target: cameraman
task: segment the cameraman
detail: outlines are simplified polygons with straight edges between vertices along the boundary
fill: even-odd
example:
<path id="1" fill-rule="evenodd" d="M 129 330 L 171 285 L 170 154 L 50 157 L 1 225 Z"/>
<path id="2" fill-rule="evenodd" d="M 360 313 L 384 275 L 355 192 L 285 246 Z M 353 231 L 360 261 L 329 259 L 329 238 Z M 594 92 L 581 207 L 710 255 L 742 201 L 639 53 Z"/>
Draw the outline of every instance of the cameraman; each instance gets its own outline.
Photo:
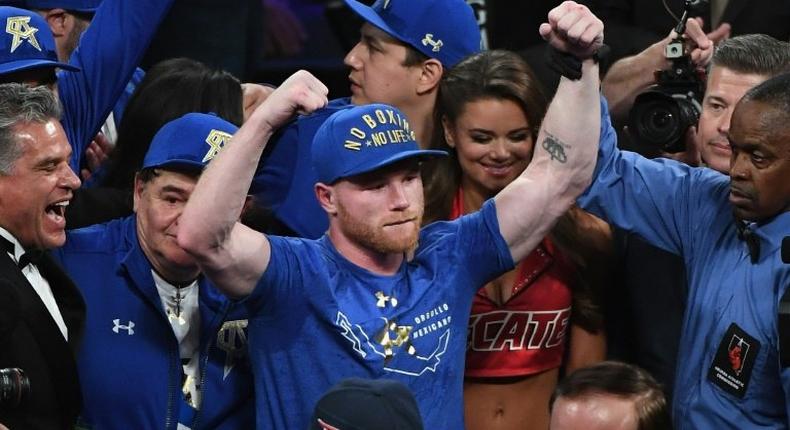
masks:
<path id="1" fill-rule="evenodd" d="M 664 386 L 669 397 L 673 388 L 675 364 L 687 291 L 685 268 L 680 258 L 645 242 L 637 236 L 615 229 L 615 242 L 623 267 L 621 289 L 610 291 L 607 317 L 613 329 L 608 327 L 611 356 L 638 364 L 653 374 Z M 690 127 L 686 137 L 686 151 L 671 157 L 693 165 L 702 159 L 708 166 L 724 174 L 728 173 L 731 154 L 727 137 L 733 108 L 747 90 L 790 68 L 790 45 L 767 36 L 757 34 L 740 36 L 723 41 L 716 49 L 710 61 L 706 89 L 702 103 L 702 110 L 697 128 Z M 604 81 L 603 92 L 617 104 L 621 115 L 626 115 L 637 93 L 647 88 L 653 75 L 647 71 L 661 64 L 667 65 L 663 49 L 670 37 L 637 55 L 622 60 L 613 65 Z M 691 50 L 692 61 L 700 66 L 704 56 L 700 47 L 705 43 L 699 36 L 704 36 L 695 21 L 690 20 L 686 31 L 690 44 L 698 47 Z"/>

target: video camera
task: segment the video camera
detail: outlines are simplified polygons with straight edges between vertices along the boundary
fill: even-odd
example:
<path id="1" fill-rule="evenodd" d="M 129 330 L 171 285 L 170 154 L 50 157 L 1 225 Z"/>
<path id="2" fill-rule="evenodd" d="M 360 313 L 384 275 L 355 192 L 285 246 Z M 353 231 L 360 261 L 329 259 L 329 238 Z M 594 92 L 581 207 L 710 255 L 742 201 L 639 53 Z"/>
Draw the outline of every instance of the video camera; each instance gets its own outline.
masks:
<path id="1" fill-rule="evenodd" d="M 705 85 L 704 76 L 697 72 L 684 48 L 684 41 L 682 37 L 692 2 L 686 0 L 684 13 L 675 30 L 677 37 L 666 46 L 665 55 L 672 63 L 671 69 L 656 71 L 656 84 L 645 92 L 637 96 L 629 115 L 629 130 L 636 140 L 658 148 L 662 151 L 670 153 L 682 152 L 686 149 L 685 136 L 689 127 L 698 123 L 701 112 L 701 103 L 704 95 Z"/>

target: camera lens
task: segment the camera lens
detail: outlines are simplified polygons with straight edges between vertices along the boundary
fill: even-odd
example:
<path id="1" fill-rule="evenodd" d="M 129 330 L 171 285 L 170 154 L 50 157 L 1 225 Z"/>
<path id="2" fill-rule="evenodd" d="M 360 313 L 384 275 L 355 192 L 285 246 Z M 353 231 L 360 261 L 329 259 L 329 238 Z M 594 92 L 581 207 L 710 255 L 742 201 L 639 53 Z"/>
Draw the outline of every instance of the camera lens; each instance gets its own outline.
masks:
<path id="1" fill-rule="evenodd" d="M 673 120 L 672 113 L 667 111 L 661 110 L 657 110 L 652 113 L 651 124 L 652 128 L 657 129 L 663 129 L 667 127 Z"/>
<path id="2" fill-rule="evenodd" d="M 29 381 L 23 370 L 18 368 L 8 368 L 6 369 L 0 369 L 0 406 L 15 407 L 23 403 L 26 398 L 30 395 L 30 386 Z"/>
<path id="3" fill-rule="evenodd" d="M 696 123 L 698 118 L 697 110 L 690 100 L 682 97 L 677 97 L 657 91 L 649 91 L 638 95 L 629 116 L 629 128 L 639 142 L 643 142 L 666 152 L 678 152 L 684 150 L 685 146 L 684 136 L 688 127 Z"/>

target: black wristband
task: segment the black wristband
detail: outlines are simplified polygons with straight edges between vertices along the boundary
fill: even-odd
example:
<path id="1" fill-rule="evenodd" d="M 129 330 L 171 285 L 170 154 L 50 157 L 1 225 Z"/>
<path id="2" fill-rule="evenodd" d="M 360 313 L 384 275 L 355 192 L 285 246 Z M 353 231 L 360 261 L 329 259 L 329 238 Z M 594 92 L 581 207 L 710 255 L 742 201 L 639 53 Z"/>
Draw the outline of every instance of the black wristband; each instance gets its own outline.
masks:
<path id="1" fill-rule="evenodd" d="M 582 61 L 573 55 L 559 50 L 549 45 L 546 51 L 545 59 L 549 68 L 562 76 L 572 80 L 579 80 L 582 75 Z M 607 45 L 602 45 L 593 55 L 591 58 L 595 63 L 605 60 L 608 56 L 611 50 Z"/>
<path id="2" fill-rule="evenodd" d="M 562 76 L 572 80 L 579 80 L 582 75 L 582 62 L 574 56 L 565 52 L 560 51 L 552 46 L 550 44 L 546 51 L 546 61 L 549 68 Z"/>

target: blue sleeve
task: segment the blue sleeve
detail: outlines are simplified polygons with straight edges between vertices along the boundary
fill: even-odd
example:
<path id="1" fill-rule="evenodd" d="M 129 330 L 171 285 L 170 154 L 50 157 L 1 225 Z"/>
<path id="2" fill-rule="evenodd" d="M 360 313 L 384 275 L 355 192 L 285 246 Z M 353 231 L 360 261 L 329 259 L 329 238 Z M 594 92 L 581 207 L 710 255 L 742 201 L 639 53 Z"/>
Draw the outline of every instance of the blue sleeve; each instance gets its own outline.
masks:
<path id="1" fill-rule="evenodd" d="M 500 231 L 494 199 L 489 199 L 478 212 L 465 217 L 459 218 L 462 224 L 459 233 L 461 240 L 461 249 L 466 250 L 466 261 L 465 267 L 469 268 L 471 284 L 474 288 L 472 294 L 487 282 L 503 273 L 513 269 L 515 265 L 509 248 Z"/>
<path id="2" fill-rule="evenodd" d="M 310 260 L 310 255 L 306 253 L 299 254 L 300 250 L 305 252 L 305 244 L 299 239 L 288 238 L 276 236 L 267 236 L 271 248 L 269 264 L 250 295 L 242 300 L 251 317 L 276 318 L 278 310 L 291 308 L 290 303 L 296 290 L 293 286 L 303 286 L 303 262 Z"/>
<path id="3" fill-rule="evenodd" d="M 129 101 L 137 88 L 145 77 L 145 72 L 138 67 L 135 70 L 131 78 L 122 92 L 112 110 L 114 122 L 117 129 L 119 127 L 124 113 Z"/>
<path id="4" fill-rule="evenodd" d="M 449 265 L 453 267 L 454 271 L 463 273 L 455 279 L 463 279 L 462 284 L 471 288 L 466 293 L 472 295 L 484 284 L 514 267 L 512 256 L 499 228 L 494 199 L 488 199 L 480 210 L 451 221 L 436 222 L 424 228 L 419 239 L 419 246 L 415 260 L 438 270 Z"/>
<path id="5" fill-rule="evenodd" d="M 59 71 L 58 76 L 58 88 L 63 108 L 62 123 L 72 146 L 73 153 L 70 162 L 71 168 L 78 172 L 84 150 L 98 131 L 122 93 L 143 56 L 161 21 L 174 0 L 105 0 L 98 9 L 91 24 L 82 36 L 79 45 L 70 58 L 69 63 L 80 68 L 81 72 Z"/>
<path id="6" fill-rule="evenodd" d="M 711 219 L 711 209 L 719 207 L 714 198 L 713 188 L 725 185 L 727 177 L 707 168 L 694 168 L 674 160 L 662 159 L 650 160 L 632 152 L 621 151 L 616 147 L 617 139 L 604 101 L 603 102 L 599 153 L 592 184 L 578 200 L 578 204 L 583 208 L 624 230 L 638 234 L 652 244 L 674 254 L 683 255 L 686 251 L 684 247 L 694 246 L 690 238 L 701 219 Z"/>

